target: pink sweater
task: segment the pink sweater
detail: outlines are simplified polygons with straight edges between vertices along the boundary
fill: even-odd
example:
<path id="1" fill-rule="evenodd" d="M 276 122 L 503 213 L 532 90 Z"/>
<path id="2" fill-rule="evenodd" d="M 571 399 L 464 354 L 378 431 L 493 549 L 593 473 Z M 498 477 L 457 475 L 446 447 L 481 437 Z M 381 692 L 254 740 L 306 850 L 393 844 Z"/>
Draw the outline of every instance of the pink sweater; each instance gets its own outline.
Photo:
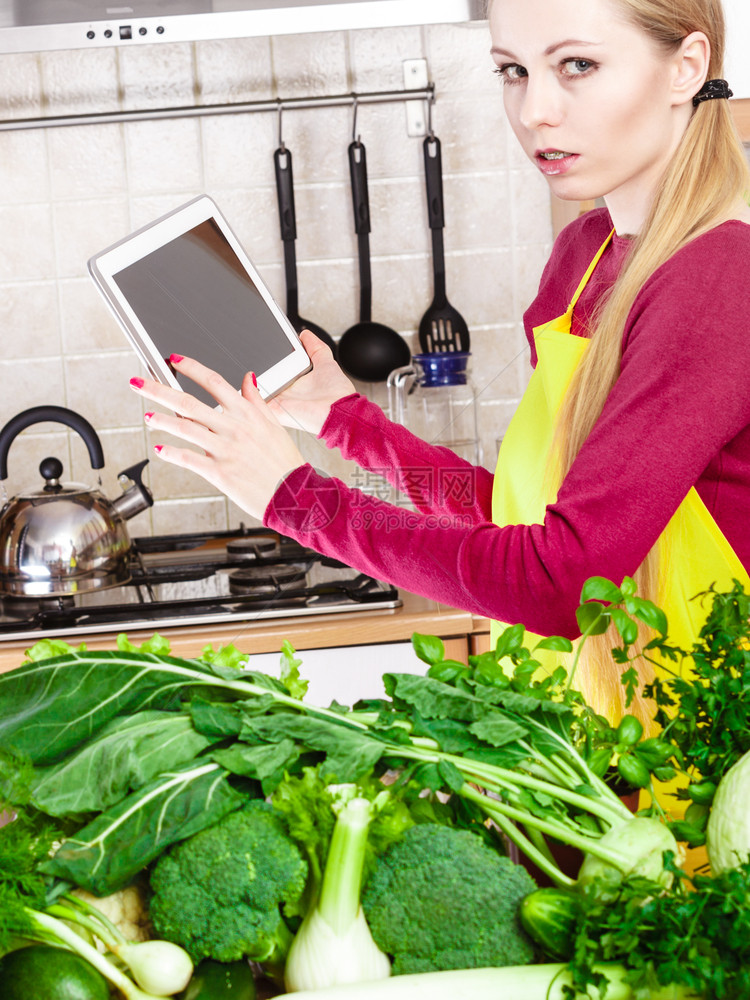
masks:
<path id="1" fill-rule="evenodd" d="M 622 370 L 602 413 L 541 524 L 498 527 L 491 523 L 492 474 L 463 462 L 447 450 L 424 443 L 385 417 L 381 410 L 358 393 L 335 403 L 319 437 L 367 470 L 379 472 L 412 496 L 420 513 L 404 511 L 302 465 L 280 485 L 265 513 L 265 524 L 359 570 L 442 603 L 510 623 L 521 622 L 534 633 L 577 636 L 575 613 L 584 580 L 596 574 L 618 581 L 633 573 L 693 484 L 744 565 L 750 567 L 750 225 L 730 221 L 690 243 L 650 277 L 636 299 L 624 330 Z M 612 225 L 604 209 L 590 212 L 561 232 L 542 277 L 539 292 L 524 318 L 535 365 L 532 327 L 563 313 L 581 277 Z M 614 281 L 628 249 L 628 240 L 615 237 L 575 309 L 573 333 L 586 335 L 585 321 L 598 297 Z"/>

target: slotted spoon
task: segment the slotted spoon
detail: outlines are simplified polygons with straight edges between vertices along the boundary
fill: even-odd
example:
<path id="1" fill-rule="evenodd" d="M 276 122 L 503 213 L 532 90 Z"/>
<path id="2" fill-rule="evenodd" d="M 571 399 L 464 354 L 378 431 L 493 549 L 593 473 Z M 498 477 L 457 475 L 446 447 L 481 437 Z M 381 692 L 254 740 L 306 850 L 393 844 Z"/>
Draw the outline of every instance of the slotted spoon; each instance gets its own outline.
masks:
<path id="1" fill-rule="evenodd" d="M 468 352 L 470 348 L 470 338 L 467 323 L 463 317 L 447 300 L 446 289 L 443 229 L 445 224 L 444 217 L 441 148 L 439 139 L 432 134 L 425 139 L 423 146 L 429 224 L 431 229 L 434 285 L 433 301 L 421 320 L 418 333 L 420 346 L 424 353 Z"/>

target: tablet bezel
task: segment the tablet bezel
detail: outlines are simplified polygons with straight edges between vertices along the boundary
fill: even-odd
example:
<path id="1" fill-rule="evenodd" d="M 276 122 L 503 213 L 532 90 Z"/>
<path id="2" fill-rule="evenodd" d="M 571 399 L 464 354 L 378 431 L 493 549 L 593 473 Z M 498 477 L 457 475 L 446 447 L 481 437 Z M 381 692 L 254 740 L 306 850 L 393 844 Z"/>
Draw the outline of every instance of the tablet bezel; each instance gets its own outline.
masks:
<path id="1" fill-rule="evenodd" d="M 265 371 L 255 373 L 262 398 L 269 398 L 277 394 L 302 374 L 311 370 L 311 362 L 294 328 L 271 294 L 217 205 L 208 195 L 201 195 L 141 228 L 91 257 L 88 262 L 89 273 L 122 327 L 131 344 L 153 378 L 183 392 L 174 374 L 115 280 L 120 271 L 189 231 L 201 223 L 211 220 L 219 229 L 290 343 L 290 354 Z M 238 372 L 238 380 L 242 378 L 246 372 Z"/>

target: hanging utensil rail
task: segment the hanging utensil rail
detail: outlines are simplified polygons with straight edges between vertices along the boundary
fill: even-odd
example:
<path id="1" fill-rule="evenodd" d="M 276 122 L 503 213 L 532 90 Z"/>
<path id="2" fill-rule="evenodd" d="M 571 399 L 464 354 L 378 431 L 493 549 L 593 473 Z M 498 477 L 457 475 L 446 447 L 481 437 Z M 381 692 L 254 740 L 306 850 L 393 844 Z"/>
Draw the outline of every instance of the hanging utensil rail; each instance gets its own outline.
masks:
<path id="1" fill-rule="evenodd" d="M 434 83 L 422 89 L 345 94 L 329 96 L 317 96 L 219 104 L 200 105 L 142 110 L 128 110 L 109 112 L 95 112 L 72 115 L 0 120 L 0 131 L 127 122 L 265 112 L 265 113 L 296 110 L 420 100 L 434 101 Z"/>

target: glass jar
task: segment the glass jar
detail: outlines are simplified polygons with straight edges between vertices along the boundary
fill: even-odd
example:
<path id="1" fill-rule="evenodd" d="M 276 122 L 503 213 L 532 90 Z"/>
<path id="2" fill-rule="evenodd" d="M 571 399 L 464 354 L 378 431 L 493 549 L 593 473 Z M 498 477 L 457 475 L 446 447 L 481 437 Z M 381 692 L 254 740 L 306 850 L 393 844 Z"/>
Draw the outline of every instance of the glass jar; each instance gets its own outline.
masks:
<path id="1" fill-rule="evenodd" d="M 476 394 L 469 374 L 470 352 L 443 352 L 413 355 L 411 364 L 394 370 L 387 378 L 389 406 L 391 419 L 401 424 L 426 441 L 449 448 L 460 457 L 476 465 L 481 464 L 481 450 L 478 431 Z"/>

